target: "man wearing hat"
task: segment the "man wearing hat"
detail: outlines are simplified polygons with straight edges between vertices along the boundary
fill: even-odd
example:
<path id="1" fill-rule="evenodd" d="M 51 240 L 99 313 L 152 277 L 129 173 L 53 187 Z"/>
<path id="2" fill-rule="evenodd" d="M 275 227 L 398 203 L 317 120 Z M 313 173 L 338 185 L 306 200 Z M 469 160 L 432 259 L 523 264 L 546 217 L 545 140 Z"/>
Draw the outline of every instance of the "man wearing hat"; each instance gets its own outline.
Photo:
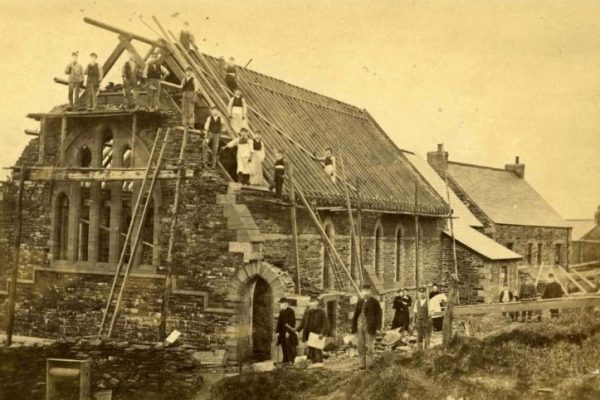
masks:
<path id="1" fill-rule="evenodd" d="M 223 125 L 221 117 L 218 111 L 213 104 L 210 108 L 210 116 L 206 119 L 204 127 L 205 138 L 202 143 L 202 149 L 203 161 L 206 167 L 208 160 L 208 153 L 212 152 L 212 158 L 211 162 L 212 168 L 215 168 L 218 158 L 220 139 L 221 132 L 223 131 Z"/>
<path id="2" fill-rule="evenodd" d="M 320 340 L 327 335 L 329 330 L 329 321 L 325 312 L 319 305 L 319 301 L 316 295 L 312 295 L 310 298 L 309 308 L 306 309 L 300 324 L 296 329 L 297 332 L 302 331 L 302 341 L 307 343 L 310 333 L 318 334 Z M 318 367 L 323 365 L 323 354 L 322 349 L 309 347 L 308 359 L 313 363 L 312 367 Z"/>
<path id="3" fill-rule="evenodd" d="M 103 78 L 103 71 L 102 67 L 97 62 L 97 53 L 90 53 L 90 63 L 86 67 L 84 73 L 87 76 L 86 81 L 86 95 L 87 110 L 95 110 L 97 106 L 97 99 L 100 83 Z"/>
<path id="4" fill-rule="evenodd" d="M 162 65 L 158 52 L 154 52 L 145 67 L 143 76 L 147 81 L 148 100 L 149 110 L 151 111 L 155 111 L 159 109 L 161 86 L 161 80 L 169 74 L 168 70 Z"/>
<path id="5" fill-rule="evenodd" d="M 142 74 L 141 67 L 137 64 L 135 55 L 130 52 L 128 61 L 126 61 L 122 68 L 121 74 L 123 79 L 123 91 L 125 99 L 124 103 L 126 108 L 132 108 L 136 109 L 139 105 L 138 101 L 139 93 L 138 81 Z"/>
<path id="6" fill-rule="evenodd" d="M 408 293 L 407 289 L 403 288 L 393 300 L 393 307 L 395 311 L 394 316 L 392 323 L 392 329 L 402 328 L 400 329 L 408 331 L 409 327 L 410 319 L 409 313 L 412 302 L 412 299 Z"/>
<path id="7" fill-rule="evenodd" d="M 282 363 L 286 364 L 293 363 L 296 356 L 296 347 L 298 343 L 297 335 L 294 329 L 296 321 L 295 317 L 295 313 L 293 309 L 289 307 L 288 299 L 282 297 L 279 302 L 280 310 L 276 327 L 276 336 L 277 342 L 276 344 L 281 346 L 283 357 Z"/>
<path id="8" fill-rule="evenodd" d="M 563 290 L 561 286 L 557 281 L 553 273 L 548 273 L 548 283 L 545 288 L 543 293 L 542 298 L 547 299 L 558 298 L 563 297 Z M 559 309 L 550 309 L 551 318 L 558 318 L 559 314 Z"/>
<path id="9" fill-rule="evenodd" d="M 68 75 L 68 92 L 69 104 L 71 109 L 79 109 L 79 97 L 80 89 L 83 83 L 84 74 L 82 66 L 78 62 L 78 52 L 73 52 L 71 62 L 67 66 L 65 70 L 65 74 Z"/>
<path id="10" fill-rule="evenodd" d="M 374 348 L 376 333 L 380 330 L 382 322 L 382 311 L 379 302 L 372 294 L 371 286 L 367 284 L 363 284 L 361 288 L 361 297 L 356 304 L 352 322 L 352 333 L 357 335 L 357 341 L 360 369 L 364 370 L 371 367 L 373 360 L 374 352 Z"/>
<path id="11" fill-rule="evenodd" d="M 430 340 L 432 329 L 432 324 L 431 313 L 429 305 L 429 299 L 428 299 L 425 286 L 418 289 L 418 298 L 415 303 L 413 310 L 414 312 L 415 326 L 417 330 L 417 346 L 426 350 L 429 348 Z"/>
<path id="12" fill-rule="evenodd" d="M 185 70 L 185 76 L 182 81 L 180 86 L 182 93 L 182 123 L 184 127 L 194 128 L 195 121 L 194 110 L 196 95 L 199 91 L 198 83 L 194 77 L 192 68 L 188 66 Z"/>

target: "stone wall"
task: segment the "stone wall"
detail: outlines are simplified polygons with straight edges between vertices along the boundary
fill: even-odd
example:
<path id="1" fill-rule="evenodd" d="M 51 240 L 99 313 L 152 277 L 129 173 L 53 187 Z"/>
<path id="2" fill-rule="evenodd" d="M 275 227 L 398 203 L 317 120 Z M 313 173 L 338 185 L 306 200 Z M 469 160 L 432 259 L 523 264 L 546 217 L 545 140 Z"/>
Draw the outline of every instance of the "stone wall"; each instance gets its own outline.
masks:
<path id="1" fill-rule="evenodd" d="M 154 343 L 71 339 L 49 344 L 28 343 L 14 345 L 9 348 L 0 348 L 0 368 L 2 372 L 0 380 L 0 399 L 44 399 L 46 387 L 46 358 L 55 358 L 91 360 L 91 393 L 110 390 L 115 399 L 129 400 L 138 399 L 156 400 L 176 399 L 181 400 L 192 399 L 204 383 L 200 372 L 206 371 L 206 367 L 201 366 L 198 350 L 190 346 L 176 346 L 166 347 Z M 62 392 L 58 394 L 64 399 L 76 399 L 74 391 Z"/>
<path id="2" fill-rule="evenodd" d="M 512 243 L 512 250 L 523 256 L 523 264 L 528 263 L 529 246 L 531 243 L 532 255 L 532 265 L 538 265 L 538 244 L 542 244 L 542 263 L 545 265 L 555 265 L 556 258 L 556 245 L 560 244 L 561 266 L 567 266 L 569 258 L 569 248 L 571 244 L 570 235 L 570 229 L 560 228 L 508 225 L 497 225 L 495 227 L 495 232 L 492 238 L 501 244 L 507 247 Z"/>

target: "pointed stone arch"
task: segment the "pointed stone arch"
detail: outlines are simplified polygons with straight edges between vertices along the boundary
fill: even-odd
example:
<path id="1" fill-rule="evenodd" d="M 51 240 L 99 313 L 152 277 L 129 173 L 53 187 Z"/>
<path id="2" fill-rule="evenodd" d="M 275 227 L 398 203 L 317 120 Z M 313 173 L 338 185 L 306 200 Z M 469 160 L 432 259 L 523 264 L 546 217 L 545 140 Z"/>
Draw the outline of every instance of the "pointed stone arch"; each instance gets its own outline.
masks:
<path id="1" fill-rule="evenodd" d="M 268 317 L 271 332 L 274 328 L 276 303 L 279 298 L 294 295 L 294 282 L 288 273 L 268 263 L 261 261 L 254 261 L 240 267 L 230 280 L 227 292 L 227 299 L 235 310 L 234 314 L 231 318 L 228 330 L 228 339 L 227 344 L 228 356 L 230 360 L 247 359 L 253 355 L 253 328 L 252 323 L 253 293 L 257 281 L 264 281 L 270 289 L 269 297 L 271 313 Z"/>

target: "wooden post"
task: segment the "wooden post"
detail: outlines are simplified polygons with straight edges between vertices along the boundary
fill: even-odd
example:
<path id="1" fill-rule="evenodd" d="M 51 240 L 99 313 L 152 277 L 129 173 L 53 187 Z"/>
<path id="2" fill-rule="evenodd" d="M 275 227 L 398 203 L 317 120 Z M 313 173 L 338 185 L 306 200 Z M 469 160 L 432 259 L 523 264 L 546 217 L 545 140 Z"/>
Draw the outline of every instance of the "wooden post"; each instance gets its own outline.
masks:
<path id="1" fill-rule="evenodd" d="M 18 277 L 18 273 L 20 254 L 20 248 L 22 232 L 22 203 L 26 168 L 21 164 L 18 190 L 17 194 L 16 213 L 16 226 L 14 256 L 14 260 L 12 272 L 8 303 L 8 316 L 6 332 L 6 347 L 11 346 L 14 326 L 14 319 L 16 300 L 16 293 Z"/>
<path id="2" fill-rule="evenodd" d="M 357 219 L 358 241 L 358 246 L 359 260 L 358 258 L 359 266 L 359 273 L 360 281 L 364 284 L 363 257 L 363 253 L 362 230 L 362 209 L 361 202 L 360 181 L 358 178 L 356 182 L 357 214 Z"/>
<path id="3" fill-rule="evenodd" d="M 447 175 L 446 173 L 445 180 L 447 201 L 449 209 L 448 217 L 450 230 L 452 241 L 453 263 L 453 272 L 450 276 L 449 285 L 448 299 L 443 322 L 443 331 L 442 329 L 443 340 L 442 344 L 446 347 L 450 345 L 452 337 L 453 312 L 454 306 L 457 302 L 458 298 L 458 271 L 456 249 L 456 241 L 454 233 L 453 214 L 448 183 Z"/>
<path id="4" fill-rule="evenodd" d="M 135 165 L 134 158 L 135 160 L 135 145 L 138 126 L 137 113 L 132 114 L 132 126 L 131 145 L 130 166 L 132 169 Z"/>
<path id="5" fill-rule="evenodd" d="M 356 258 L 357 263 L 359 263 L 358 269 L 361 270 L 362 269 L 359 260 L 360 256 L 358 250 L 358 245 L 356 235 L 355 227 L 351 205 L 348 187 L 348 182 L 342 155 L 340 151 L 340 163 L 342 175 L 344 189 L 349 221 L 351 237 L 351 250 L 354 254 Z M 359 272 L 360 282 L 364 283 L 361 275 Z"/>
<path id="6" fill-rule="evenodd" d="M 296 203 L 294 186 L 293 167 L 290 163 L 288 170 L 289 180 L 291 209 L 290 210 L 291 223 L 293 246 L 294 263 L 295 267 L 296 281 L 296 287 L 295 285 L 296 292 L 299 296 L 301 293 L 300 270 L 299 252 L 298 241 L 297 223 L 296 214 Z"/>
<path id="7" fill-rule="evenodd" d="M 67 120 L 66 116 L 62 116 L 61 121 L 61 129 L 60 144 L 59 165 L 63 166 L 64 162 L 65 154 L 66 149 L 65 149 L 67 130 Z"/>
<path id="8" fill-rule="evenodd" d="M 415 286 L 419 289 L 419 227 L 418 204 L 418 180 L 415 176 L 415 197 L 414 210 L 415 232 Z"/>
<path id="9" fill-rule="evenodd" d="M 160 340 L 164 341 L 166 337 L 166 323 L 169 310 L 170 297 L 172 288 L 173 255 L 173 251 L 175 243 L 176 229 L 180 200 L 181 197 L 180 192 L 182 180 L 185 173 L 184 162 L 185 151 L 188 135 L 188 127 L 185 127 L 178 161 L 178 166 L 179 170 L 175 188 L 175 197 L 173 202 L 172 217 L 170 226 L 168 247 L 167 249 L 166 270 L 165 285 L 162 304 L 161 305 L 161 314 L 159 332 Z"/>

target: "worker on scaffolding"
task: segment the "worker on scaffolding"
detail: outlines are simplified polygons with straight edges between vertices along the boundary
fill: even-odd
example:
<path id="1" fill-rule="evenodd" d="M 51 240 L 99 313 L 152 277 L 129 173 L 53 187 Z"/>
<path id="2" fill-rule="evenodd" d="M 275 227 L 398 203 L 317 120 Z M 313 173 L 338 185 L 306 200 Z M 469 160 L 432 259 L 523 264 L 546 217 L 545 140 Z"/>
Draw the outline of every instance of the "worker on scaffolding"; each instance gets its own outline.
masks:
<path id="1" fill-rule="evenodd" d="M 205 136 L 202 142 L 202 151 L 203 161 L 206 167 L 208 164 L 208 153 L 210 152 L 212 156 L 211 163 L 212 168 L 215 168 L 218 160 L 220 137 L 223 130 L 223 126 L 221 116 L 215 105 L 210 107 L 210 114 L 205 123 L 204 128 L 204 132 Z"/>
<path id="2" fill-rule="evenodd" d="M 275 153 L 276 157 L 274 164 L 274 184 L 270 188 L 270 190 L 275 190 L 275 196 L 280 200 L 284 199 L 283 198 L 282 190 L 284 182 L 286 170 L 286 163 L 284 157 L 284 151 L 281 149 L 277 149 Z"/>
<path id="3" fill-rule="evenodd" d="M 374 297 L 369 284 L 363 284 L 361 288 L 361 297 L 356 304 L 352 320 L 352 333 L 357 335 L 357 343 L 359 358 L 359 368 L 362 370 L 370 369 L 372 365 L 375 349 L 375 341 L 377 332 L 380 331 L 382 323 L 382 311 L 378 300 Z"/>
<path id="4" fill-rule="evenodd" d="M 228 104 L 228 110 L 232 128 L 237 134 L 243 129 L 248 129 L 247 118 L 247 105 L 245 100 L 240 89 L 236 89 Z"/>
<path id="5" fill-rule="evenodd" d="M 103 78 L 103 68 L 97 62 L 97 54 L 93 52 L 90 55 L 90 63 L 86 67 L 84 73 L 86 76 L 86 103 L 88 111 L 95 110 L 97 106 L 97 99 L 99 92 L 100 84 Z"/>
<path id="6" fill-rule="evenodd" d="M 237 147 L 236 159 L 237 163 L 237 172 L 238 182 L 246 185 L 250 184 L 251 165 L 253 156 L 253 145 L 252 141 L 249 137 L 249 134 L 246 128 L 242 128 L 240 132 L 241 136 L 230 141 L 225 147 L 226 148 Z"/>
<path id="7" fill-rule="evenodd" d="M 251 164 L 250 169 L 251 169 L 250 182 L 251 185 L 259 186 L 263 185 L 264 181 L 263 174 L 263 163 L 265 156 L 265 146 L 259 133 L 255 132 L 252 142 L 253 142 L 253 155 Z"/>
<path id="8" fill-rule="evenodd" d="M 227 86 L 231 92 L 235 92 L 238 88 L 237 79 L 237 67 L 235 63 L 235 59 L 231 56 L 226 63 L 225 61 L 224 69 L 225 73 L 225 82 Z"/>
<path id="9" fill-rule="evenodd" d="M 185 70 L 185 76 L 182 81 L 180 86 L 182 93 L 182 123 L 184 127 L 194 128 L 195 122 L 194 107 L 196 100 L 196 95 L 199 91 L 199 87 L 197 81 L 193 75 L 193 71 L 191 67 L 188 66 Z"/>
<path id="10" fill-rule="evenodd" d="M 333 183 L 337 183 L 337 176 L 336 172 L 337 164 L 336 157 L 332 153 L 332 148 L 328 147 L 324 149 L 325 155 L 322 157 L 317 156 L 316 151 L 313 155 L 316 160 L 323 162 L 323 166 L 325 173 L 329 176 Z"/>
<path id="11" fill-rule="evenodd" d="M 67 66 L 65 70 L 65 74 L 68 75 L 68 98 L 70 109 L 79 109 L 79 98 L 80 90 L 83 84 L 84 77 L 84 73 L 83 68 L 78 62 L 78 52 L 72 52 L 72 60 Z"/>
<path id="12" fill-rule="evenodd" d="M 414 318 L 414 325 L 417 330 L 417 348 L 428 350 L 429 348 L 432 329 L 432 324 L 431 313 L 429 305 L 429 301 L 425 287 L 420 287 L 418 290 L 418 298 L 415 303 L 413 308 Z"/>
<path id="13" fill-rule="evenodd" d="M 139 80 L 143 72 L 138 64 L 137 64 L 135 55 L 130 52 L 129 59 L 123 65 L 121 73 L 123 81 L 123 91 L 125 102 L 125 107 L 136 109 L 139 107 Z"/>
<path id="14" fill-rule="evenodd" d="M 190 32 L 189 27 L 189 22 L 184 20 L 183 26 L 180 32 L 179 39 L 181 44 L 185 50 L 189 52 L 191 49 L 198 50 L 195 40 L 194 35 Z"/>
<path id="15" fill-rule="evenodd" d="M 165 78 L 169 73 L 167 69 L 162 64 L 159 56 L 159 52 L 153 52 L 151 58 L 145 66 L 143 77 L 146 79 L 148 94 L 148 106 L 150 111 L 158 111 L 160 102 L 161 86 L 161 80 Z"/>

